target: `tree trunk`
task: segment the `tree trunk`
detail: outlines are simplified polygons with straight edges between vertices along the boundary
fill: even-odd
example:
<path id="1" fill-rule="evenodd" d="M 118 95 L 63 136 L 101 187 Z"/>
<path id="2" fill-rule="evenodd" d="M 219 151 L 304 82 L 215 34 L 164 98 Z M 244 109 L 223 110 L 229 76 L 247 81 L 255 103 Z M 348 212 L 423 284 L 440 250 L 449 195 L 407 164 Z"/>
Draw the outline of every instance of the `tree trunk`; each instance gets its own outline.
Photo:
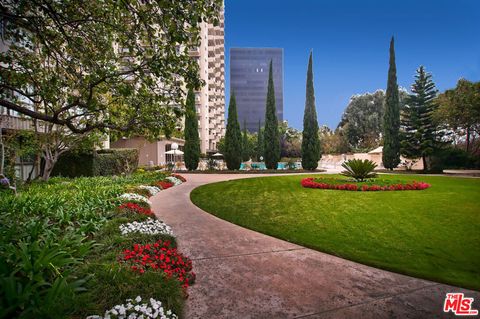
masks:
<path id="1" fill-rule="evenodd" d="M 467 131 L 466 144 L 466 151 L 469 152 L 470 146 L 470 127 L 467 127 Z"/>
<path id="2" fill-rule="evenodd" d="M 44 168 L 42 174 L 42 180 L 47 181 L 50 177 L 51 174 L 60 154 L 57 150 L 52 151 L 47 149 L 44 153 L 44 159 L 45 163 Z"/>
<path id="3" fill-rule="evenodd" d="M 426 157 L 427 156 L 423 155 L 422 156 L 423 170 L 424 172 L 428 170 L 427 164 Z"/>
<path id="4" fill-rule="evenodd" d="M 35 158 L 33 163 L 32 168 L 29 173 L 28 177 L 26 181 L 27 183 L 31 181 L 32 179 L 33 173 L 38 165 L 40 159 L 40 155 L 36 154 L 38 155 L 35 155 Z"/>
<path id="5" fill-rule="evenodd" d="M 2 127 L 0 127 L 0 174 L 4 174 L 4 166 L 5 156 L 4 149 L 3 136 Z"/>

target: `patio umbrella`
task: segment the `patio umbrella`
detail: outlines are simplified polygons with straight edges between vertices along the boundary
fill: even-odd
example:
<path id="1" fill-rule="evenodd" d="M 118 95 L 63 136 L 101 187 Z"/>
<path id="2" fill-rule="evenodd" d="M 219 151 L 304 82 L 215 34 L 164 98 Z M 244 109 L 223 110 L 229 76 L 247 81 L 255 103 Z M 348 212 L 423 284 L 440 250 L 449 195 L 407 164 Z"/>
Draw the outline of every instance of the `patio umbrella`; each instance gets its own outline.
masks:
<path id="1" fill-rule="evenodd" d="M 165 154 L 176 155 L 183 155 L 184 153 L 183 151 L 179 150 L 172 150 L 165 152 Z"/>
<path id="2" fill-rule="evenodd" d="M 212 157 L 222 157 L 223 155 L 223 154 L 216 152 L 218 153 L 213 154 Z"/>

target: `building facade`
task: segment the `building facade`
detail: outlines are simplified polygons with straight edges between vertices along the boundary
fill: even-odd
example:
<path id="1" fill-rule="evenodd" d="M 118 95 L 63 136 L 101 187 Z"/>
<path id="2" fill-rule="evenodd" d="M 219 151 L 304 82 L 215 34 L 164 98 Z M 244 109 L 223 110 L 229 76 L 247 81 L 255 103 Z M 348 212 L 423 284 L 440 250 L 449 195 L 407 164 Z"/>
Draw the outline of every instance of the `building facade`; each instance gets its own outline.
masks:
<path id="1" fill-rule="evenodd" d="M 224 32 L 224 13 L 222 9 L 218 26 L 203 22 L 201 26 L 201 40 L 199 46 L 191 49 L 189 54 L 199 62 L 200 78 L 206 83 L 201 89 L 195 92 L 195 97 L 199 129 L 201 152 L 205 154 L 217 151 L 217 146 L 220 139 L 225 133 L 225 73 Z"/>
<path id="2" fill-rule="evenodd" d="M 239 122 L 242 128 L 245 122 L 249 132 L 257 132 L 259 120 L 262 126 L 264 125 L 269 68 L 270 61 L 272 61 L 273 76 L 277 117 L 279 122 L 283 121 L 283 49 L 279 48 L 230 48 L 230 94 L 235 93 Z"/>

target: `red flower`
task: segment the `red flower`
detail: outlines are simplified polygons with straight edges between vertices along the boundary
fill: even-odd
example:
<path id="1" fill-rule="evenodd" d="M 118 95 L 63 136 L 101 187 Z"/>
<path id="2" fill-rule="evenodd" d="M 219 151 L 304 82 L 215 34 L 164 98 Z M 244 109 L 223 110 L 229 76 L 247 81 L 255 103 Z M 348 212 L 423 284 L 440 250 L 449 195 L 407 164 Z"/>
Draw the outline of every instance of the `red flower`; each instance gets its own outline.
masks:
<path id="1" fill-rule="evenodd" d="M 332 179 L 323 180 L 319 178 L 308 177 L 301 180 L 301 185 L 306 188 L 332 189 L 337 190 L 360 191 L 383 191 L 406 190 L 423 190 L 430 187 L 431 185 L 427 183 L 414 181 L 411 183 L 407 183 L 403 184 L 401 183 L 389 185 L 372 185 L 366 184 L 360 185 L 345 183 L 340 183 Z"/>
<path id="2" fill-rule="evenodd" d="M 148 208 L 145 208 L 136 203 L 128 202 L 121 204 L 118 208 L 119 210 L 126 211 L 128 212 L 141 214 L 149 216 L 153 216 L 154 214 L 152 210 Z"/>
<path id="3" fill-rule="evenodd" d="M 169 277 L 174 277 L 181 282 L 182 286 L 185 290 L 188 286 L 194 282 L 195 277 L 195 273 L 192 272 L 192 263 L 189 258 L 178 252 L 176 248 L 172 248 L 170 241 L 159 241 L 155 243 L 143 245 L 139 244 L 134 244 L 134 250 L 124 250 L 123 254 L 120 258 L 121 261 L 131 265 L 130 269 L 136 272 L 143 273 L 150 269 L 156 271 L 162 271 Z"/>
<path id="4" fill-rule="evenodd" d="M 173 173 L 172 175 L 171 173 L 171 176 L 176 178 L 182 181 L 183 183 L 187 181 L 186 178 L 185 178 L 182 176 L 178 174 Z"/>
<path id="5" fill-rule="evenodd" d="M 159 181 L 154 185 L 162 189 L 167 189 L 173 186 L 174 186 L 174 184 L 170 182 L 166 181 Z"/>

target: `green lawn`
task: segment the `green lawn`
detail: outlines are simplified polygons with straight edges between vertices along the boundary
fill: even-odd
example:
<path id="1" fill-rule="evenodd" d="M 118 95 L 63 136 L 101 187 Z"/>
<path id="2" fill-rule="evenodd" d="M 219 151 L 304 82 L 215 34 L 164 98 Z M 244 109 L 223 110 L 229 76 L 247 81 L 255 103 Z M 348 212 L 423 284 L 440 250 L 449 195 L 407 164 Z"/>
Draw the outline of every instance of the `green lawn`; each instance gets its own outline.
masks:
<path id="1" fill-rule="evenodd" d="M 225 220 L 282 239 L 368 265 L 414 276 L 474 289 L 480 290 L 480 179 L 475 179 L 410 175 L 382 175 L 381 178 L 408 181 L 416 180 L 430 183 L 432 187 L 423 191 L 361 192 L 301 188 L 300 181 L 305 175 L 245 179 L 205 185 L 193 190 L 190 198 L 199 207 Z"/>

